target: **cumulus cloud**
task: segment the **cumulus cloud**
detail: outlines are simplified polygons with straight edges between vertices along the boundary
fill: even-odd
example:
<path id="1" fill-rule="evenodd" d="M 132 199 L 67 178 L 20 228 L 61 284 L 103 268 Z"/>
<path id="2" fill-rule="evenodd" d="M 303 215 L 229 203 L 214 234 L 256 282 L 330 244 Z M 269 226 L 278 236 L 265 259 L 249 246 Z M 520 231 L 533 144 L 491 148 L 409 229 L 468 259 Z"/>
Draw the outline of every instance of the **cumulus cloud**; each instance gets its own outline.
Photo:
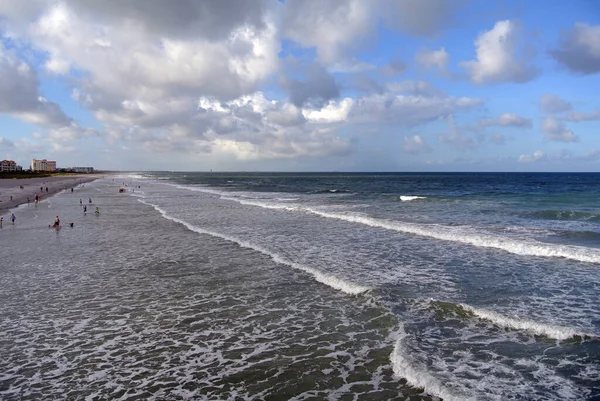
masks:
<path id="1" fill-rule="evenodd" d="M 538 150 L 531 154 L 524 154 L 520 155 L 518 161 L 521 163 L 531 163 L 536 161 L 543 160 L 546 156 L 543 151 L 539 150 Z"/>
<path id="2" fill-rule="evenodd" d="M 572 104 L 562 99 L 556 94 L 547 93 L 542 95 L 540 99 L 540 105 L 541 109 L 547 113 L 558 113 L 571 110 L 572 108 Z"/>
<path id="3" fill-rule="evenodd" d="M 385 0 L 373 1 L 351 0 L 286 0 L 283 12 L 282 35 L 306 48 L 315 48 L 320 62 L 329 67 L 346 60 L 348 51 L 364 45 L 376 28 L 379 21 L 383 19 L 389 28 L 418 37 L 432 37 L 453 24 L 454 15 L 465 2 L 461 0 Z"/>
<path id="4" fill-rule="evenodd" d="M 283 82 L 283 87 L 288 89 L 290 95 L 290 99 L 292 103 L 299 107 L 303 106 L 306 102 L 317 104 L 322 104 L 326 103 L 330 100 L 339 97 L 340 91 L 338 86 L 333 76 L 328 73 L 324 68 L 318 65 L 313 65 L 308 68 L 305 80 L 288 79 Z"/>
<path id="5" fill-rule="evenodd" d="M 66 70 L 65 64 L 88 73 L 90 78 L 81 81 L 83 91 L 104 99 L 104 103 L 117 103 L 129 99 L 153 100 L 173 96 L 188 95 L 199 92 L 223 98 L 232 98 L 255 89 L 259 83 L 277 69 L 279 45 L 274 27 L 266 15 L 260 24 L 248 24 L 246 17 L 231 22 L 226 15 L 216 15 L 209 25 L 222 23 L 231 28 L 227 35 L 205 36 L 185 35 L 169 25 L 151 23 L 158 16 L 161 6 L 167 16 L 180 8 L 187 9 L 189 2 L 178 2 L 172 5 L 158 2 L 147 9 L 144 2 L 111 2 L 115 10 L 102 12 L 103 18 L 96 18 L 94 2 L 57 3 L 54 7 L 48 7 L 39 19 L 31 23 L 29 30 L 33 42 L 50 55 L 50 66 L 55 59 L 59 70 Z M 205 29 L 190 21 L 194 28 L 204 34 Z"/>
<path id="6" fill-rule="evenodd" d="M 562 33 L 560 39 L 558 47 L 550 51 L 551 56 L 560 64 L 575 73 L 585 75 L 594 74 L 600 72 L 600 25 L 592 26 L 582 23 L 576 23 L 572 28 Z"/>
<path id="7" fill-rule="evenodd" d="M 332 65 L 344 60 L 347 49 L 354 47 L 359 39 L 367 37 L 377 22 L 377 11 L 375 3 L 358 0 L 288 0 L 285 4 L 283 20 L 283 35 L 307 48 L 316 48 L 319 60 L 326 65 Z"/>
<path id="8" fill-rule="evenodd" d="M 40 96 L 37 75 L 31 67 L 8 51 L 0 53 L 0 111 L 45 127 L 35 138 L 59 152 L 70 151 L 74 140 L 102 136 L 116 148 L 122 148 L 124 142 L 135 142 L 135 148 L 156 152 L 203 153 L 247 160 L 324 156 L 342 156 L 351 153 L 353 144 L 347 132 L 360 133 L 373 123 L 414 127 L 444 118 L 452 114 L 478 108 L 484 103 L 482 99 L 450 96 L 421 81 L 396 82 L 388 85 L 385 80 L 374 79 L 366 71 L 374 66 L 349 56 L 384 18 L 389 28 L 417 36 L 432 36 L 447 27 L 461 2 L 446 0 L 380 0 L 372 2 L 359 0 L 289 1 L 239 0 L 208 1 L 182 0 L 172 4 L 157 0 L 105 1 L 80 0 L 32 1 L 26 2 L 0 2 L 0 29 L 43 56 L 38 65 L 48 73 L 64 76 L 74 88 L 72 98 L 91 111 L 103 128 L 98 130 L 79 126 L 54 103 Z M 257 89 L 284 75 L 280 59 L 282 39 L 316 51 L 317 60 L 304 71 L 295 70 L 289 77 L 278 79 L 287 98 L 269 98 Z M 343 80 L 334 78 L 333 71 L 362 75 L 355 82 L 365 90 L 361 95 L 341 96 Z M 423 65 L 445 69 L 449 55 L 442 49 L 420 55 Z M 405 152 L 425 152 L 431 150 L 420 135 L 405 138 Z M 406 64 L 396 58 L 378 71 L 389 78 L 405 72 Z"/>
<path id="9" fill-rule="evenodd" d="M 411 154 L 417 154 L 421 153 L 432 152 L 432 148 L 428 145 L 420 135 L 414 135 L 412 136 L 404 136 L 403 141 L 403 152 Z"/>
<path id="10" fill-rule="evenodd" d="M 548 140 L 552 141 L 565 142 L 577 142 L 579 139 L 573 132 L 565 127 L 563 123 L 556 118 L 552 116 L 543 118 L 541 125 L 542 130 L 545 134 L 544 137 Z"/>
<path id="11" fill-rule="evenodd" d="M 446 71 L 449 60 L 449 55 L 446 51 L 444 47 L 443 47 L 438 50 L 429 50 L 425 49 L 418 52 L 415 57 L 416 61 L 428 69 L 432 67 L 437 67 L 441 71 Z"/>
<path id="12" fill-rule="evenodd" d="M 11 51 L 7 51 L 0 45 L 0 90 L 0 113 L 5 113 L 27 122 L 48 127 L 58 127 L 70 124 L 71 120 L 61 109 L 57 104 L 42 97 L 39 91 L 39 82 L 36 71 L 29 65 L 20 59 Z"/>
<path id="13" fill-rule="evenodd" d="M 476 50 L 476 60 L 461 62 L 460 65 L 466 69 L 472 82 L 479 84 L 506 82 L 516 82 L 520 83 L 529 81 L 538 75 L 539 71 L 535 66 L 529 65 L 529 57 L 520 53 L 520 28 L 515 22 L 508 20 L 498 21 L 492 29 L 480 34 L 475 42 Z"/>

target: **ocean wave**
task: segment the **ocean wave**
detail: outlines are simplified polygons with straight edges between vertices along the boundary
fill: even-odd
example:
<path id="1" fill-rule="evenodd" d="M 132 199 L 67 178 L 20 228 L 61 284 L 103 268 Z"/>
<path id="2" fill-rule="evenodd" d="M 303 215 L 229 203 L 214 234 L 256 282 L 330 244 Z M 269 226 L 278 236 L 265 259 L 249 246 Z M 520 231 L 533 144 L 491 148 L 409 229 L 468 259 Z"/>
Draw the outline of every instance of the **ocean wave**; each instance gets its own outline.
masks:
<path id="1" fill-rule="evenodd" d="M 427 197 L 419 196 L 399 196 L 399 199 L 404 202 L 409 201 L 417 200 L 422 199 L 427 199 Z"/>
<path id="2" fill-rule="evenodd" d="M 535 240 L 522 240 L 481 232 L 465 226 L 445 226 L 437 224 L 423 224 L 379 219 L 367 216 L 343 214 L 323 211 L 318 209 L 298 205 L 288 204 L 284 205 L 244 200 L 233 198 L 230 193 L 204 188 L 198 188 L 182 186 L 176 186 L 180 188 L 219 195 L 224 199 L 264 208 L 311 213 L 322 217 L 346 221 L 354 223 L 432 238 L 441 240 L 466 244 L 477 247 L 497 249 L 518 255 L 544 257 L 556 257 L 596 264 L 600 263 L 600 250 L 580 246 L 543 243 Z"/>
<path id="3" fill-rule="evenodd" d="M 301 208 L 307 211 L 324 217 L 347 221 L 375 227 L 424 236 L 442 240 L 462 243 L 478 247 L 500 249 L 514 254 L 530 256 L 549 257 L 560 257 L 590 263 L 600 263 L 600 250 L 577 246 L 565 245 L 546 244 L 533 240 L 519 240 L 478 232 L 467 227 L 453 227 L 438 225 L 431 225 L 375 219 L 371 217 L 355 216 L 324 212 L 311 208 Z"/>
<path id="4" fill-rule="evenodd" d="M 341 189 L 326 189 L 322 190 L 315 190 L 310 193 L 317 194 L 331 194 L 342 193 L 346 194 L 352 192 L 347 190 Z"/>
<path id="5" fill-rule="evenodd" d="M 534 321 L 535 320 L 509 317 L 493 311 L 478 308 L 462 303 L 459 306 L 479 318 L 489 321 L 498 326 L 505 328 L 525 331 L 535 335 L 549 337 L 561 341 L 580 338 L 592 338 L 596 336 L 589 333 L 582 332 L 572 328 L 556 325 L 552 325 Z"/>
<path id="6" fill-rule="evenodd" d="M 203 229 L 193 225 L 181 219 L 169 215 L 165 210 L 154 204 L 148 202 L 143 199 L 138 198 L 138 201 L 152 207 L 156 210 L 165 218 L 183 225 L 191 231 L 202 234 L 205 234 L 224 239 L 236 243 L 242 247 L 252 249 L 267 255 L 276 263 L 286 265 L 296 269 L 301 270 L 313 276 L 315 280 L 335 289 L 351 295 L 357 295 L 371 290 L 371 288 L 351 282 L 329 274 L 324 273 L 310 267 L 299 264 L 288 260 L 266 249 L 261 247 L 228 235 L 223 234 Z"/>
<path id="7" fill-rule="evenodd" d="M 541 211 L 529 212 L 523 213 L 524 216 L 533 218 L 549 220 L 563 220 L 586 221 L 600 221 L 600 214 L 587 212 L 583 212 L 564 210 L 539 210 Z"/>
<path id="8" fill-rule="evenodd" d="M 411 351 L 407 349 L 404 343 L 408 336 L 402 326 L 398 332 L 398 337 L 396 341 L 390 357 L 394 374 L 400 377 L 405 378 L 410 385 L 417 388 L 421 388 L 427 393 L 441 398 L 446 401 L 458 401 L 475 400 L 474 396 L 462 393 L 456 393 L 447 387 L 444 382 L 431 374 L 426 368 L 415 361 L 411 356 Z"/>
<path id="9" fill-rule="evenodd" d="M 509 329 L 527 332 L 534 335 L 547 337 L 561 341 L 576 339 L 588 339 L 597 337 L 593 334 L 568 327 L 543 323 L 530 319 L 524 319 L 516 317 L 509 317 L 497 312 L 472 306 L 467 304 L 442 301 L 430 299 L 427 303 L 442 314 L 447 315 L 457 316 L 463 319 L 467 319 L 473 317 L 489 321 L 496 326 Z"/>

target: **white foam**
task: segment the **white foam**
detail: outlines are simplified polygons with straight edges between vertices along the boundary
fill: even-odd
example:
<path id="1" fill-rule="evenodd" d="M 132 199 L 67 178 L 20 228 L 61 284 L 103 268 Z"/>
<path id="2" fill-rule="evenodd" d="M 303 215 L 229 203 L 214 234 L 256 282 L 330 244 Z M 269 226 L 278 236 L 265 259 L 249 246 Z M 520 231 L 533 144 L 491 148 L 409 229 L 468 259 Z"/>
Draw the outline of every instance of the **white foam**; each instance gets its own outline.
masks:
<path id="1" fill-rule="evenodd" d="M 593 337 L 594 335 L 580 332 L 571 328 L 546 324 L 532 320 L 508 317 L 496 312 L 478 308 L 462 303 L 459 305 L 464 309 L 472 313 L 476 316 L 482 319 L 488 320 L 496 325 L 507 328 L 526 331 L 534 334 L 556 339 L 560 341 L 570 339 L 576 336 L 583 336 Z"/>
<path id="2" fill-rule="evenodd" d="M 223 199 L 264 208 L 313 213 L 322 217 L 336 219 L 381 228 L 443 240 L 462 243 L 478 247 L 499 249 L 510 253 L 528 256 L 551 257 L 560 257 L 590 263 L 600 263 L 600 249 L 569 245 L 547 244 L 532 240 L 515 239 L 481 232 L 465 226 L 459 227 L 453 227 L 434 224 L 422 224 L 378 219 L 366 216 L 352 215 L 327 212 L 314 208 L 297 205 L 284 205 L 254 201 L 242 200 L 231 197 L 231 193 L 204 188 L 183 186 L 176 185 L 178 188 L 220 195 Z"/>
<path id="3" fill-rule="evenodd" d="M 138 198 L 138 201 L 153 207 L 165 218 L 181 224 L 193 232 L 210 235 L 234 242 L 243 247 L 253 249 L 269 256 L 277 263 L 286 265 L 303 271 L 313 276 L 317 281 L 348 294 L 354 295 L 363 293 L 371 289 L 370 287 L 359 285 L 319 271 L 310 267 L 289 261 L 282 257 L 261 247 L 225 234 L 218 233 L 200 228 L 178 218 L 168 215 L 167 212 L 158 206 L 145 201 L 145 200 Z"/>
<path id="4" fill-rule="evenodd" d="M 302 208 L 305 210 L 320 216 L 353 222 L 375 227 L 382 228 L 424 236 L 447 241 L 458 242 L 480 247 L 500 249 L 512 253 L 520 255 L 548 257 L 559 257 L 593 263 L 600 263 L 600 250 L 583 247 L 566 245 L 545 244 L 532 240 L 519 240 L 478 232 L 467 227 L 451 227 L 434 224 L 421 224 L 377 219 L 370 217 L 356 216 L 325 212 L 311 208 Z"/>
<path id="5" fill-rule="evenodd" d="M 402 201 L 411 201 L 419 199 L 426 199 L 426 197 L 420 196 L 399 196 L 399 199 Z"/>
<path id="6" fill-rule="evenodd" d="M 394 346 L 394 348 L 390 356 L 393 370 L 397 376 L 405 378 L 410 385 L 417 388 L 422 388 L 427 393 L 441 398 L 447 401 L 459 401 L 474 400 L 475 396 L 464 394 L 456 394 L 445 386 L 441 380 L 435 377 L 423 367 L 419 367 L 418 364 L 409 357 L 410 352 L 405 347 L 404 342 L 408 335 L 401 326 L 399 332 L 399 336 Z"/>

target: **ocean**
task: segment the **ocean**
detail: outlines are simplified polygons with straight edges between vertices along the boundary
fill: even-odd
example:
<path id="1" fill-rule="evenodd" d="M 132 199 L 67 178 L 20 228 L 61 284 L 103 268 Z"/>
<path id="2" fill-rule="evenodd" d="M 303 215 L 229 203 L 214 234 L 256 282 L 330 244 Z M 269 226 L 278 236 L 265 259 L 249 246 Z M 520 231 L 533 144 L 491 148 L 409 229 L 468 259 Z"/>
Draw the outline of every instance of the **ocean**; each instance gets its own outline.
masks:
<path id="1" fill-rule="evenodd" d="M 13 210 L 17 218 L 15 226 L 5 219 L 0 239 L 0 400 L 107 400 L 600 400 L 600 173 L 178 173 L 158 172 L 111 175 L 44 200 L 39 206 L 23 205 Z M 64 227 L 58 231 L 47 227 L 59 215 Z M 85 215 L 78 199 L 86 203 L 93 199 Z"/>

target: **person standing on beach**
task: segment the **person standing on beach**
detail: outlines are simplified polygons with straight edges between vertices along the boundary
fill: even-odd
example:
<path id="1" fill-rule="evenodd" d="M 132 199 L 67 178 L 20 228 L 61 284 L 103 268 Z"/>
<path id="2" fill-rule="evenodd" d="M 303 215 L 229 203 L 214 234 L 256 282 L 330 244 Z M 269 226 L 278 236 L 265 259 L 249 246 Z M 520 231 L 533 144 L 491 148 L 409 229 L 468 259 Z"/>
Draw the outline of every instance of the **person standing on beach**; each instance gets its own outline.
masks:
<path id="1" fill-rule="evenodd" d="M 80 201 L 80 206 L 83 206 L 81 197 L 80 199 L 79 203 Z"/>
<path id="2" fill-rule="evenodd" d="M 16 215 L 15 217 L 14 212 L 11 216 L 11 220 L 13 225 L 14 225 L 16 219 Z"/>
<path id="3" fill-rule="evenodd" d="M 89 198 L 89 202 L 87 202 L 91 205 L 92 204 L 92 200 L 93 199 Z"/>
<path id="4" fill-rule="evenodd" d="M 3 222 L 3 217 L 0 217 L 0 228 L 2 228 Z"/>
<path id="5" fill-rule="evenodd" d="M 48 187 L 46 187 L 46 192 L 48 192 Z"/>
<path id="6" fill-rule="evenodd" d="M 59 227 L 60 225 L 60 221 L 59 216 L 56 216 L 53 227 Z"/>
<path id="7" fill-rule="evenodd" d="M 85 205 L 83 205 L 83 209 L 84 215 L 87 211 L 87 206 Z"/>

